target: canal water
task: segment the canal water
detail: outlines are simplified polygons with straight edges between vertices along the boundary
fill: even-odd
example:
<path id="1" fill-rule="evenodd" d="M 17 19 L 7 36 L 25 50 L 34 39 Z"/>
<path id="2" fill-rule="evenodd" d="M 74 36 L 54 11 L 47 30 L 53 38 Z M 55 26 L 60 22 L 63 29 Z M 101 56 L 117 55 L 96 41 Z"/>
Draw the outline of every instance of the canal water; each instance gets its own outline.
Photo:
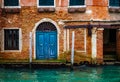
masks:
<path id="1" fill-rule="evenodd" d="M 104 66 L 100 67 L 80 67 L 76 68 L 73 70 L 68 69 L 68 68 L 52 69 L 30 69 L 32 70 L 25 68 L 0 68 L 0 82 L 120 82 L 120 66 Z"/>

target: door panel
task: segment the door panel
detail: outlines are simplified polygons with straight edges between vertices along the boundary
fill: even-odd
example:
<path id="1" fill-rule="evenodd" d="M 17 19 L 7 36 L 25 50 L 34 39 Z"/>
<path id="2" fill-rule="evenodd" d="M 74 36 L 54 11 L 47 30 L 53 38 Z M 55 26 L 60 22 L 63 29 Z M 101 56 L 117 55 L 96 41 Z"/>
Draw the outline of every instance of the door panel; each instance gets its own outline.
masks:
<path id="1" fill-rule="evenodd" d="M 56 34 L 54 33 L 50 33 L 49 38 L 49 46 L 50 54 L 49 52 L 50 58 L 56 58 L 56 57 L 57 51 L 56 53 L 57 49 L 56 51 L 57 47 L 56 41 L 57 43 L 56 38 Z"/>
<path id="2" fill-rule="evenodd" d="M 36 52 L 37 56 L 36 56 L 38 60 L 39 58 L 44 59 L 45 58 L 44 51 L 44 34 L 42 33 L 38 33 L 37 31 L 36 36 Z"/>
<path id="3" fill-rule="evenodd" d="M 45 59 L 49 59 L 49 52 L 48 54 L 49 50 L 48 48 L 49 48 L 48 44 L 49 46 L 49 34 L 45 32 L 44 35 L 44 51 Z"/>
<path id="4" fill-rule="evenodd" d="M 57 57 L 57 33 L 55 32 L 42 32 L 38 31 L 40 32 L 36 32 L 36 55 L 37 59 L 56 59 Z"/>

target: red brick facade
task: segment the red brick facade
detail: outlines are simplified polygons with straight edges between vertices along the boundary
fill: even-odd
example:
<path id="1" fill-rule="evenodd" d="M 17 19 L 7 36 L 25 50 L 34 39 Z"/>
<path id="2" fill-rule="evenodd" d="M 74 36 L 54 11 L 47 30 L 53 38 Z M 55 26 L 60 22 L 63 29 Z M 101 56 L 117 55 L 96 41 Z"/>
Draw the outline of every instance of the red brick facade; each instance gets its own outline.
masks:
<path id="1" fill-rule="evenodd" d="M 55 12 L 43 12 L 39 13 L 38 10 L 37 5 L 37 1 L 35 0 L 20 0 L 21 2 L 21 6 L 20 11 L 21 12 L 12 14 L 3 11 L 2 17 L 1 21 L 2 23 L 0 27 L 1 34 L 0 49 L 0 57 L 2 57 L 4 59 L 28 59 L 29 57 L 29 33 L 32 32 L 33 34 L 33 52 L 32 54 L 34 59 L 35 57 L 35 42 L 34 31 L 35 33 L 36 24 L 40 22 L 41 20 L 48 21 L 49 19 L 53 21 L 57 24 L 59 30 L 60 30 L 58 34 L 59 36 L 59 43 L 58 49 L 59 47 L 58 53 L 59 51 L 58 55 L 64 52 L 65 51 L 67 51 L 71 50 L 71 40 L 72 32 L 74 29 L 75 33 L 75 50 L 80 52 L 80 53 L 92 56 L 92 47 L 91 36 L 88 36 L 88 30 L 87 28 L 71 29 L 64 29 L 64 26 L 71 25 L 86 25 L 90 22 L 80 22 L 79 20 L 87 20 L 89 21 L 94 19 L 97 20 L 106 20 L 113 19 L 119 20 L 120 15 L 119 12 L 116 16 L 116 13 L 109 13 L 108 8 L 108 0 L 86 0 L 86 8 L 85 12 L 79 13 L 80 12 L 69 13 L 68 10 L 68 5 L 69 0 L 55 0 L 56 2 Z M 2 33 L 4 28 L 17 28 L 21 29 L 21 50 L 16 52 L 17 51 L 4 51 L 3 46 L 3 37 Z M 99 63 L 101 63 L 103 62 L 103 33 L 104 29 L 97 29 L 96 36 L 97 36 L 96 40 L 97 42 L 96 47 L 96 58 L 100 60 L 96 61 Z M 119 32 L 117 32 L 117 53 L 120 54 L 120 47 Z M 71 21 L 67 22 L 61 22 L 61 20 L 69 20 Z M 76 22 L 70 20 L 77 20 Z M 63 33 L 67 32 L 66 33 L 66 34 Z M 120 57 L 119 58 L 120 60 Z"/>
<path id="2" fill-rule="evenodd" d="M 0 30 L 1 30 L 2 18 L 2 13 L 1 2 L 2 4 L 1 0 L 0 1 Z M 2 38 L 0 36 L 0 38 L 1 40 Z M 1 47 L 1 42 L 0 45 Z M 1 36 L 1 32 L 0 35 Z M 1 48 L 0 50 L 1 52 Z"/>
<path id="3" fill-rule="evenodd" d="M 98 29 L 97 34 L 97 59 L 99 63 L 103 62 L 103 29 Z"/>

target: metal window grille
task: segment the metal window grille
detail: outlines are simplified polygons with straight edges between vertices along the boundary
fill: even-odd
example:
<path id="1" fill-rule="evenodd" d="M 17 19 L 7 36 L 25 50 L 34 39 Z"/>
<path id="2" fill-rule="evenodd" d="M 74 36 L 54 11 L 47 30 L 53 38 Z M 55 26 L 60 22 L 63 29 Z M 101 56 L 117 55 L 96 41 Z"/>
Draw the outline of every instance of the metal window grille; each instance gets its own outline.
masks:
<path id="1" fill-rule="evenodd" d="M 40 24 L 36 30 L 39 31 L 47 32 L 48 31 L 57 31 L 56 27 L 54 27 L 56 26 L 49 22 L 44 22 Z"/>
<path id="2" fill-rule="evenodd" d="M 4 32 L 4 50 L 19 50 L 19 30 L 17 29 L 5 29 Z"/>

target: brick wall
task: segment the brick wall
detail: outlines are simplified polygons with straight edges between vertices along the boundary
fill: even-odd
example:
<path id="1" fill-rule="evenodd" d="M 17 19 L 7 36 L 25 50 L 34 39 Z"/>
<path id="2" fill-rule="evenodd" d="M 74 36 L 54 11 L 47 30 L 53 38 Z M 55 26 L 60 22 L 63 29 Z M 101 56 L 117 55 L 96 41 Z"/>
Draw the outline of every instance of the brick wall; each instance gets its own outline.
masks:
<path id="1" fill-rule="evenodd" d="M 70 37 L 69 41 L 70 39 L 70 46 L 69 44 L 70 48 L 71 49 L 72 44 L 71 46 L 72 42 L 72 31 L 75 31 L 75 50 L 78 51 L 85 51 L 84 44 L 85 46 L 85 40 L 84 42 L 85 36 L 84 37 L 85 33 L 84 31 L 87 29 L 77 29 L 73 30 L 70 30 L 69 37 Z"/>
<path id="2" fill-rule="evenodd" d="M 97 61 L 98 63 L 102 63 L 103 61 L 103 29 L 98 29 L 97 34 Z"/>
<path id="3" fill-rule="evenodd" d="M 0 31 L 1 29 L 2 19 L 2 7 L 1 9 L 2 5 L 1 7 L 2 4 L 2 0 L 0 0 Z M 0 32 L 0 40 L 2 39 L 1 36 L 1 30 Z M 0 52 L 1 50 L 1 41 L 0 42 Z"/>
<path id="4" fill-rule="evenodd" d="M 106 20 L 104 19 L 109 19 L 108 4 L 107 0 L 91 0 L 92 2 L 89 0 L 86 0 L 86 6 L 87 4 L 86 11 L 82 13 L 74 12 L 76 13 L 68 13 L 68 0 L 56 0 L 56 8 L 55 12 L 49 13 L 39 13 L 38 10 L 36 2 L 36 0 L 26 0 L 21 0 L 21 8 L 20 13 L 13 14 L 5 13 L 3 15 L 7 20 L 2 20 L 2 28 L 7 28 L 16 27 L 21 28 L 22 32 L 22 51 L 20 52 L 0 52 L 1 56 L 6 59 L 10 58 L 11 59 L 27 59 L 29 54 L 29 34 L 34 28 L 36 23 L 43 19 L 44 18 L 48 18 L 56 22 L 60 30 L 59 39 L 59 52 L 62 53 L 64 48 L 64 25 L 62 25 L 58 24 L 59 20 L 84 20 L 97 19 Z M 84 38 L 84 33 L 83 29 L 75 29 L 74 28 L 76 37 L 75 40 L 75 49 L 78 50 L 83 50 L 84 48 L 84 44 L 85 44 L 83 40 Z M 101 45 L 102 43 L 102 31 L 98 31 L 97 38 L 97 44 L 98 42 L 97 49 L 97 58 L 103 59 L 101 58 L 103 58 L 102 54 L 103 50 L 101 49 L 103 49 Z M 91 55 L 91 37 L 87 35 L 88 30 L 86 29 L 86 50 L 88 51 L 85 53 Z M 65 23 L 65 25 L 74 25 L 85 24 L 87 23 L 73 22 L 68 22 L 70 23 Z M 71 34 L 72 30 L 70 30 L 70 42 L 69 46 L 71 47 Z M 33 55 L 34 53 L 34 43 L 33 45 Z M 88 11 L 92 11 L 91 13 L 87 13 Z M 8 21 L 8 19 L 11 22 L 10 24 Z M 31 3 L 30 1 L 31 1 L 33 2 Z"/>
<path id="5" fill-rule="evenodd" d="M 2 0 L 0 0 L 0 28 L 1 26 L 1 21 L 2 9 Z"/>
<path id="6" fill-rule="evenodd" d="M 37 0 L 20 0 L 21 7 L 22 6 L 36 6 L 37 4 Z"/>
<path id="7" fill-rule="evenodd" d="M 96 6 L 108 6 L 108 0 L 91 0 L 93 1 L 93 5 Z"/>

